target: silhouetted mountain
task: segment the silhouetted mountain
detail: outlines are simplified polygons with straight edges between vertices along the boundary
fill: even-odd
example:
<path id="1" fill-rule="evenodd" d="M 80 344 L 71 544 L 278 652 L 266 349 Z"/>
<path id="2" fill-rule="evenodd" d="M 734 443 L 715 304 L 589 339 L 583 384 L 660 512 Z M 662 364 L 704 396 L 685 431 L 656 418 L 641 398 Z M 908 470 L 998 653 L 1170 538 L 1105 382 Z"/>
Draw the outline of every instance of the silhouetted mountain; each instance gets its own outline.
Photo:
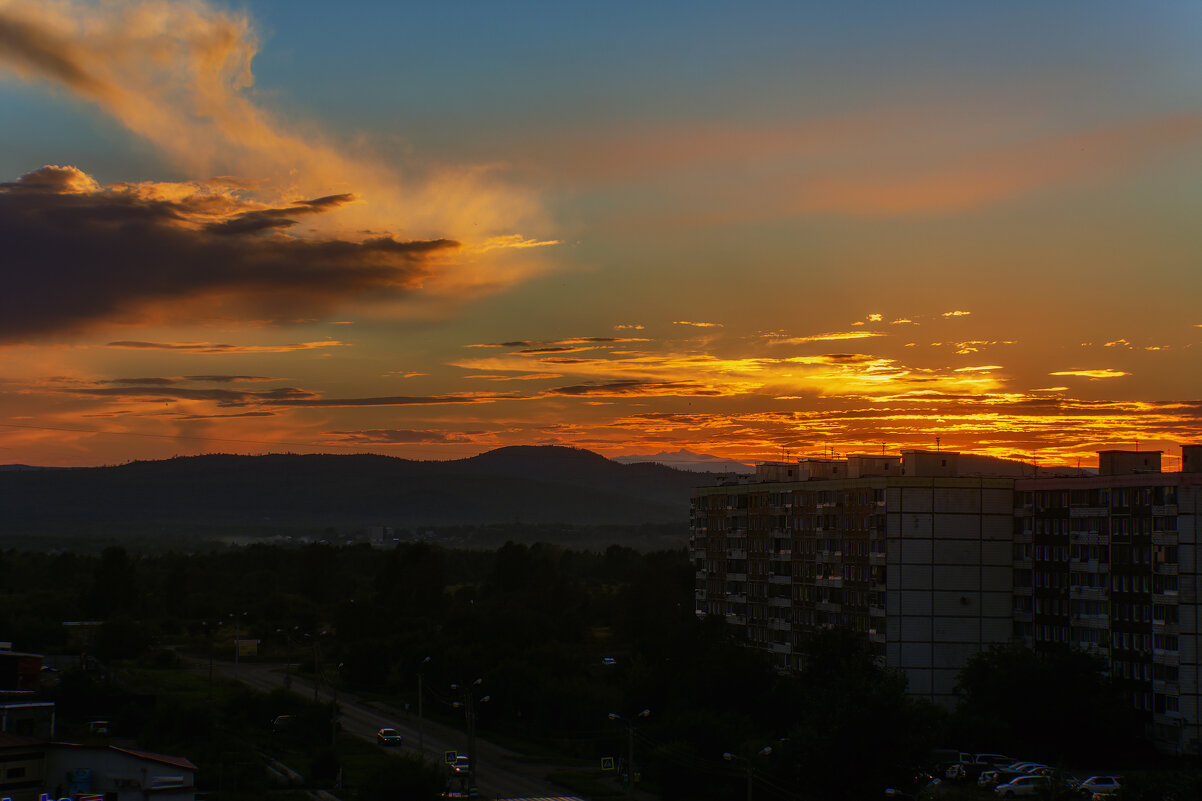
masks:
<path id="1" fill-rule="evenodd" d="M 624 464 L 647 463 L 655 463 L 681 470 L 700 472 L 751 474 L 755 472 L 754 465 L 731 459 L 705 454 L 699 454 L 682 449 L 674 452 L 661 452 L 651 455 L 627 455 L 614 457 L 614 461 Z"/>
<path id="2" fill-rule="evenodd" d="M 152 525 L 290 527 L 387 525 L 397 527 L 511 522 L 581 524 L 687 523 L 690 488 L 706 483 L 706 477 L 653 464 L 622 465 L 586 450 L 558 447 L 507 447 L 466 459 L 447 461 L 412 461 L 375 455 L 213 455 L 135 462 L 118 466 L 63 470 L 17 471 L 0 473 L 0 534 L 68 528 L 112 533 L 125 524 L 143 530 Z"/>

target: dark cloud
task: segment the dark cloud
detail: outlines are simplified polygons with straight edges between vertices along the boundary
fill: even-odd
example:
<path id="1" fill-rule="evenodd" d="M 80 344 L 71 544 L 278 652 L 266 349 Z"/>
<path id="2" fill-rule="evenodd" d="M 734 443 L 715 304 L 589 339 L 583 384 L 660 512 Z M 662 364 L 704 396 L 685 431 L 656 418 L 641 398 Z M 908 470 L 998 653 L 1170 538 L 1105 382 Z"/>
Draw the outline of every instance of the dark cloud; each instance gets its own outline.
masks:
<path id="1" fill-rule="evenodd" d="M 408 444 L 423 443 L 469 443 L 473 441 L 470 437 L 459 434 L 448 434 L 443 432 L 426 430 L 396 429 L 372 429 L 356 431 L 336 431 L 331 433 L 339 436 L 340 440 L 347 443 L 364 444 L 378 443 Z"/>
<path id="2" fill-rule="evenodd" d="M 311 214 L 318 214 L 354 200 L 354 196 L 350 194 L 341 194 L 300 202 L 289 207 L 283 208 L 255 210 L 237 214 L 225 220 L 207 224 L 204 229 L 217 234 L 242 234 L 274 229 L 288 228 L 296 224 L 295 217 Z"/>
<path id="3" fill-rule="evenodd" d="M 557 353 L 568 352 L 576 352 L 590 349 L 586 347 L 574 346 L 550 346 L 552 347 L 530 348 L 519 350 L 518 353 L 529 354 Z"/>
<path id="4" fill-rule="evenodd" d="M 544 341 L 530 341 L 522 340 L 494 343 L 481 343 L 468 345 L 465 347 L 488 348 L 537 348 L 541 350 L 524 350 L 525 353 L 533 353 L 557 350 L 570 350 L 574 348 L 560 346 L 575 346 L 597 344 L 612 344 L 642 342 L 651 341 L 645 338 L 591 337 L 574 337 L 564 339 Z"/>
<path id="5" fill-rule="evenodd" d="M 98 188 L 84 173 L 70 167 L 45 167 L 13 183 L 0 184 L 0 259 L 7 284 L 0 296 L 0 341 L 15 341 L 82 328 L 112 319 L 134 320 L 151 306 L 159 310 L 194 299 L 221 299 L 235 314 L 252 313 L 260 319 L 287 320 L 324 313 L 341 301 L 394 296 L 416 288 L 429 273 L 431 257 L 459 247 L 452 240 L 401 241 L 385 236 L 360 241 L 288 237 L 275 231 L 299 214 L 316 214 L 339 206 L 350 198 L 340 195 L 296 203 L 284 209 L 251 210 L 227 196 L 218 203 L 210 196 L 173 201 L 147 197 L 135 187 Z M 212 219 L 225 206 L 224 219 Z"/>
<path id="6" fill-rule="evenodd" d="M 828 354 L 824 354 L 820 357 L 824 362 L 834 364 L 859 364 L 874 361 L 876 357 L 864 354 L 852 353 L 832 353 Z"/>
<path id="7" fill-rule="evenodd" d="M 276 378 L 244 375 L 196 375 L 198 376 L 167 377 L 117 378 L 106 382 L 113 384 L 143 386 L 168 386 L 183 382 L 215 383 L 258 382 L 280 380 Z"/>
<path id="8" fill-rule="evenodd" d="M 180 415 L 177 419 L 186 421 L 193 420 L 240 418 L 268 417 L 275 416 L 275 412 L 265 411 L 251 411 L 240 413 L 203 415 L 197 414 Z"/>
<path id="9" fill-rule="evenodd" d="M 199 401 L 213 401 L 222 407 L 261 404 L 271 405 L 316 397 L 313 393 L 295 388 L 287 387 L 256 392 L 221 389 L 200 389 L 179 387 L 141 386 L 137 387 L 111 387 L 87 389 L 74 388 L 62 390 L 79 396 L 92 397 L 105 397 L 154 401 L 186 400 Z"/>
<path id="10" fill-rule="evenodd" d="M 355 398 L 290 398 L 273 402 L 272 405 L 302 407 L 347 407 L 458 404 L 483 403 L 505 398 L 516 398 L 521 396 L 513 395 L 491 395 L 487 396 L 469 395 L 442 395 L 440 396 L 398 396 Z"/>
<path id="11" fill-rule="evenodd" d="M 586 384 L 561 387 L 548 390 L 546 394 L 569 396 L 592 396 L 611 397 L 648 395 L 653 396 L 671 395 L 680 396 L 693 396 L 700 395 L 707 396 L 724 394 L 719 390 L 705 385 L 689 382 L 649 382 L 632 380 L 614 382 L 603 384 Z"/>
<path id="12" fill-rule="evenodd" d="M 247 382 L 256 382 L 280 380 L 276 378 L 263 376 L 237 375 L 191 375 L 182 377 L 187 381 L 218 383 Z"/>
<path id="13" fill-rule="evenodd" d="M 177 379 L 161 377 L 148 377 L 144 378 L 123 378 L 113 379 L 108 383 L 130 385 L 153 386 L 165 386 L 177 383 Z"/>

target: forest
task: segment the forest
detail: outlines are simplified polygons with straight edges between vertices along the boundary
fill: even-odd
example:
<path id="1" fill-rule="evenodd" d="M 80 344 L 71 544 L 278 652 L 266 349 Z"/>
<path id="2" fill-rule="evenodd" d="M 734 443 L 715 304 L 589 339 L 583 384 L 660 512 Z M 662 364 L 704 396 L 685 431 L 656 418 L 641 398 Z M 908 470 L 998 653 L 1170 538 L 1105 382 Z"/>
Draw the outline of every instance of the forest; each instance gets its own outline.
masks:
<path id="1" fill-rule="evenodd" d="M 95 712 L 102 696 L 118 730 L 143 747 L 188 755 L 201 767 L 201 782 L 216 791 L 221 756 L 212 750 L 220 729 L 267 707 L 237 689 L 225 689 L 216 703 L 178 689 L 169 676 L 186 658 L 231 658 L 235 636 L 260 640 L 258 660 L 296 663 L 325 681 L 402 707 L 417 702 L 417 670 L 433 690 L 476 675 L 487 680 L 491 702 L 479 721 L 480 736 L 587 763 L 615 749 L 625 735 L 607 722 L 609 712 L 654 711 L 638 728 L 637 750 L 645 787 L 665 799 L 727 799 L 743 792 L 744 776 L 722 754 L 756 756 L 757 798 L 874 799 L 887 787 L 910 787 L 935 747 L 1010 753 L 1055 764 L 1148 764 L 1155 761 L 1133 719 L 1093 659 L 1071 651 L 1039 653 L 1001 646 L 976 657 L 961 675 L 961 704 L 952 711 L 906 696 L 904 676 L 881 666 L 867 642 L 838 629 L 815 632 L 803 645 L 806 668 L 797 675 L 781 675 L 759 651 L 731 639 L 724 620 L 698 618 L 693 609 L 693 567 L 683 549 L 644 553 L 616 545 L 599 552 L 509 542 L 495 551 L 457 550 L 410 542 L 389 549 L 321 544 L 214 549 L 204 553 L 133 554 L 116 545 L 94 555 L 0 551 L 0 639 L 23 651 L 51 654 L 76 653 L 78 629 L 63 621 L 93 621 L 87 651 L 116 681 L 65 673 L 54 690 L 67 718 Z M 406 798 L 436 792 L 428 771 L 411 761 L 405 769 L 366 774 L 355 793 L 378 793 L 380 776 L 407 776 Z M 307 755 L 315 776 L 329 775 L 338 759 L 317 737 Z M 135 694 L 155 694 L 155 703 L 123 700 L 121 675 L 150 670 Z M 329 717 L 294 700 L 299 714 Z"/>

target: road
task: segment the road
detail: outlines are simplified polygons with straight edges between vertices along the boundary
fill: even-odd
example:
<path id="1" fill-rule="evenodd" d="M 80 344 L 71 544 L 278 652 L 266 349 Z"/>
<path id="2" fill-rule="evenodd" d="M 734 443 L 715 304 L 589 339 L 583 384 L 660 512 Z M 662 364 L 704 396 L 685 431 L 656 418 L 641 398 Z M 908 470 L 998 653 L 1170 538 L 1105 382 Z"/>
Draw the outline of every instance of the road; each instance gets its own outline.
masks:
<path id="1" fill-rule="evenodd" d="M 320 683 L 316 689 L 316 697 L 322 701 L 336 701 L 340 712 L 339 720 L 344 732 L 375 742 L 376 731 L 384 727 L 396 728 L 404 737 L 403 750 L 413 753 L 421 753 L 428 759 L 442 763 L 445 751 L 468 752 L 466 732 L 428 720 L 424 721 L 424 751 L 419 749 L 418 721 L 415 715 L 373 702 L 363 701 L 353 694 L 335 691 Z M 523 756 L 476 736 L 476 781 L 482 798 L 498 799 L 564 795 L 564 791 L 544 779 L 549 772 L 563 769 L 563 765 L 541 764 L 522 761 Z M 217 662 L 211 667 L 215 675 L 239 681 L 258 690 L 266 692 L 285 686 L 285 665 L 272 663 L 243 663 Z M 313 698 L 315 690 L 311 680 L 292 675 L 291 691 Z M 210 668 L 208 661 L 196 664 L 194 670 L 207 673 Z"/>

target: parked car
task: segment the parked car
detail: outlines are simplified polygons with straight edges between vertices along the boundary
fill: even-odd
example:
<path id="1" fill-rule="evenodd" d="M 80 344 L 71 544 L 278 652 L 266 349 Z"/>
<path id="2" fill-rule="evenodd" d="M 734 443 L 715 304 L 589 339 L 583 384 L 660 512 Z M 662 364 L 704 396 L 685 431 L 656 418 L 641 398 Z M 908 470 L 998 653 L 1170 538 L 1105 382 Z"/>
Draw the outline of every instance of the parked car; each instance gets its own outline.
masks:
<path id="1" fill-rule="evenodd" d="M 1080 782 L 1076 789 L 1083 798 L 1090 798 L 1096 793 L 1117 794 L 1121 786 L 1120 777 L 1107 775 L 1091 776 Z"/>
<path id="2" fill-rule="evenodd" d="M 1023 796 L 1036 796 L 1045 794 L 1051 786 L 1051 778 L 1044 776 L 1023 775 L 1019 776 L 1004 784 L 1000 784 L 994 788 L 994 794 L 1004 798 L 1011 798 Z"/>
<path id="3" fill-rule="evenodd" d="M 999 754 L 985 753 L 975 754 L 974 762 L 978 764 L 982 764 L 994 767 L 999 767 L 1010 764 L 1014 761 L 1011 757 Z"/>
<path id="4" fill-rule="evenodd" d="M 385 727 L 378 730 L 376 735 L 378 744 L 382 746 L 402 746 L 403 736 L 394 728 Z"/>

